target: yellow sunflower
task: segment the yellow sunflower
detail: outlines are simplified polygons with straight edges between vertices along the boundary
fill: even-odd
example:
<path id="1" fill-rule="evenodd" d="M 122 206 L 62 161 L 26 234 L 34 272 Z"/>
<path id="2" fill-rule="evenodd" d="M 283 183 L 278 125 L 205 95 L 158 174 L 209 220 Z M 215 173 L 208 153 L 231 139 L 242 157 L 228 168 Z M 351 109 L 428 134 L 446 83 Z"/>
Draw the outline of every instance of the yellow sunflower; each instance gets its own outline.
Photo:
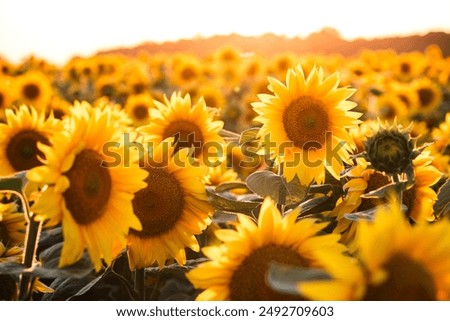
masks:
<path id="1" fill-rule="evenodd" d="M 396 119 L 400 121 L 408 117 L 408 110 L 406 105 L 396 94 L 388 92 L 378 97 L 376 107 L 377 117 L 382 120 L 392 120 Z"/>
<path id="2" fill-rule="evenodd" d="M 318 267 L 316 260 L 316 253 L 323 251 L 332 255 L 340 255 L 346 248 L 338 242 L 338 236 L 334 234 L 318 235 L 321 230 L 326 227 L 328 223 L 317 223 L 315 219 L 304 219 L 297 221 L 297 211 L 293 211 L 283 217 L 272 200 L 266 199 L 262 205 L 257 224 L 248 216 L 239 214 L 235 229 L 222 229 L 216 231 L 216 236 L 225 243 L 218 246 L 205 247 L 201 250 L 211 260 L 202 264 L 187 273 L 187 277 L 195 288 L 205 289 L 195 300 L 270 300 L 274 301 L 300 299 L 299 297 L 277 293 L 268 286 L 265 280 L 270 261 L 300 267 Z"/>
<path id="3" fill-rule="evenodd" d="M 388 208 L 381 208 L 377 211 L 374 223 L 362 222 L 356 239 L 356 246 L 358 250 L 358 255 L 363 265 L 367 270 L 367 289 L 363 300 L 450 300 L 450 258 L 448 254 L 450 250 L 450 236 L 448 232 L 450 226 L 447 221 L 438 222 L 433 224 L 419 224 L 412 227 L 405 218 L 404 214 L 400 212 L 399 206 L 392 206 Z"/>
<path id="4" fill-rule="evenodd" d="M 47 224 L 51 226 L 62 222 L 64 242 L 59 266 L 69 265 L 79 260 L 86 246 L 96 271 L 102 267 L 102 259 L 109 265 L 114 257 L 126 244 L 126 237 L 130 228 L 138 230 L 142 227 L 139 220 L 133 213 L 132 202 L 135 192 L 145 187 L 146 171 L 137 167 L 136 156 L 132 150 L 125 150 L 120 140 L 121 133 L 113 124 L 112 112 L 108 109 L 92 109 L 81 103 L 73 108 L 71 115 L 66 121 L 67 130 L 53 137 L 51 141 L 54 148 L 41 144 L 38 145 L 45 156 L 45 165 L 34 168 L 27 173 L 28 179 L 33 182 L 48 185 L 31 209 L 43 219 L 48 220 Z"/>
<path id="5" fill-rule="evenodd" d="M 189 156 L 189 149 L 182 149 L 174 154 L 174 147 L 170 146 L 172 142 L 169 138 L 149 151 L 149 158 L 144 167 L 148 174 L 146 181 L 147 186 L 136 193 L 135 197 L 132 201 L 134 212 L 142 223 L 142 230 L 131 229 L 128 238 L 128 251 L 130 268 L 145 268 L 156 262 L 162 269 L 167 259 L 174 258 L 182 266 L 186 261 L 185 246 L 199 252 L 199 245 L 195 236 L 201 233 L 211 222 L 210 215 L 213 209 L 208 202 L 204 182 L 207 171 L 206 167 L 194 166 L 194 159 Z"/>
<path id="6" fill-rule="evenodd" d="M 273 95 L 259 95 L 260 102 L 253 103 L 254 110 L 260 115 L 254 119 L 263 124 L 259 132 L 262 141 L 269 139 L 273 146 L 271 149 L 273 157 L 282 156 L 283 174 L 289 182 L 296 174 L 303 184 L 309 184 L 314 181 L 319 184 L 323 183 L 325 179 L 325 168 L 338 180 L 345 163 L 350 163 L 350 153 L 356 147 L 347 129 L 356 127 L 359 122 L 360 113 L 349 111 L 356 106 L 355 102 L 345 100 L 356 91 L 349 88 L 337 88 L 339 83 L 339 75 L 335 73 L 324 79 L 322 68 L 313 68 L 306 80 L 300 64 L 296 68 L 288 70 L 286 77 L 286 85 L 273 78 L 269 78 L 270 86 Z"/>
<path id="7" fill-rule="evenodd" d="M 49 76 L 41 72 L 37 71 L 30 71 L 14 79 L 15 95 L 17 105 L 18 104 L 24 104 L 32 106 L 41 111 L 46 109 L 51 98 L 53 94 L 53 89 L 50 80 Z"/>
<path id="8" fill-rule="evenodd" d="M 439 107 L 441 103 L 443 98 L 443 94 L 441 89 L 439 85 L 429 78 L 426 77 L 415 80 L 412 85 L 418 96 L 418 106 L 414 112 L 422 114 L 426 114 L 431 112 L 435 110 Z"/>
<path id="9" fill-rule="evenodd" d="M 149 140 L 156 144 L 160 143 L 165 139 L 171 137 L 175 138 L 176 147 L 175 151 L 185 147 L 194 147 L 194 157 L 202 159 L 205 152 L 210 156 L 216 152 L 214 147 L 222 146 L 223 140 L 219 133 L 223 126 L 223 122 L 218 120 L 214 120 L 216 110 L 207 108 L 203 99 L 201 98 L 195 103 L 191 105 L 191 99 L 189 93 L 182 97 L 180 93 L 173 93 L 170 100 L 165 96 L 164 103 L 158 101 L 154 101 L 156 108 L 151 111 L 151 124 L 138 128 L 138 131 L 148 135 Z M 213 147 L 209 151 L 207 147 Z"/>
<path id="10" fill-rule="evenodd" d="M 26 224 L 26 220 L 24 214 L 17 212 L 17 210 L 15 202 L 11 202 L 9 203 L 0 203 L 0 241 L 9 246 L 14 246 L 23 244 L 25 239 Z"/>
<path id="11" fill-rule="evenodd" d="M 0 175 L 11 175 L 17 172 L 31 169 L 42 164 L 43 153 L 37 147 L 38 143 L 49 145 L 49 141 L 54 134 L 62 130 L 62 124 L 50 114 L 46 119 L 44 111 L 38 112 L 32 107 L 21 105 L 17 110 L 9 109 L 6 112 L 6 124 L 0 124 L 0 162 L 3 166 L 0 166 Z"/>
<path id="12" fill-rule="evenodd" d="M 149 114 L 150 109 L 154 107 L 153 99 L 151 95 L 147 93 L 141 93 L 143 94 L 132 95 L 128 96 L 125 105 L 125 109 L 129 116 L 133 120 L 133 125 L 137 127 L 139 126 L 148 124 L 150 119 Z"/>
<path id="13" fill-rule="evenodd" d="M 406 215 L 418 223 L 434 221 L 435 219 L 433 212 L 433 206 L 437 199 L 437 194 L 431 187 L 440 180 L 442 173 L 433 166 L 432 163 L 433 158 L 429 156 L 428 152 L 424 152 L 413 161 L 414 169 L 414 185 L 405 191 L 403 193 L 402 203 L 407 207 Z"/>
<path id="14" fill-rule="evenodd" d="M 432 136 L 435 142 L 434 144 L 434 148 L 438 151 L 445 153 L 445 152 L 449 153 L 450 151 L 445 151 L 447 150 L 449 145 L 450 145 L 450 112 L 448 113 L 447 113 L 444 122 L 443 120 L 439 126 L 439 127 L 433 129 L 432 132 Z"/>
<path id="15" fill-rule="evenodd" d="M 450 250 L 450 224 L 446 219 L 432 224 L 419 224 L 411 226 L 397 204 L 390 204 L 390 206 L 378 208 L 373 222 L 360 221 L 354 246 L 357 250 L 356 258 L 361 262 L 358 266 L 347 260 L 326 260 L 326 270 L 335 277 L 332 281 L 302 282 L 299 286 L 299 292 L 310 300 L 338 300 L 395 301 L 450 300 L 450 258 L 448 254 Z M 340 294 L 337 298 L 335 293 Z"/>
<path id="16" fill-rule="evenodd" d="M 362 195 L 382 187 L 392 182 L 391 179 L 386 175 L 381 172 L 368 168 L 367 162 L 358 158 L 358 164 L 350 169 L 342 178 L 349 180 L 343 185 L 344 192 L 346 193 L 342 201 L 338 203 L 336 207 L 332 211 L 330 215 L 337 218 L 337 225 L 333 232 L 341 234 L 341 242 L 345 244 L 350 244 L 354 239 L 358 225 L 353 221 L 347 219 L 344 215 L 354 212 L 366 211 L 374 208 L 386 202 L 385 200 L 374 198 L 361 198 Z"/>
<path id="17" fill-rule="evenodd" d="M 13 100 L 13 99 L 10 88 L 10 82 L 4 78 L 0 78 L 0 122 L 3 122 L 5 119 L 5 113 L 6 109 L 10 107 Z"/>

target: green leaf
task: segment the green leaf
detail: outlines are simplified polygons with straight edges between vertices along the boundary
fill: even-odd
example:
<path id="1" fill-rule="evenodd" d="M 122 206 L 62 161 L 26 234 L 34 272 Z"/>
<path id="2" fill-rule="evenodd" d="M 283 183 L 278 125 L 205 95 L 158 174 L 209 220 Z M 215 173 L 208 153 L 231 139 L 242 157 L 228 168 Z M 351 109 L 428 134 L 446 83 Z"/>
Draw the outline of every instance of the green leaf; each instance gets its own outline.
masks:
<path id="1" fill-rule="evenodd" d="M 23 264 L 14 262 L 0 262 L 0 275 L 18 275 L 23 272 L 26 268 Z"/>
<path id="2" fill-rule="evenodd" d="M 87 253 L 85 252 L 81 258 L 75 263 L 69 266 L 59 268 L 59 262 L 61 254 L 63 243 L 58 243 L 45 250 L 40 253 L 39 258 L 41 265 L 36 266 L 30 269 L 28 273 L 34 276 L 45 278 L 69 277 L 82 278 L 90 274 L 93 270 L 93 266 L 91 262 Z"/>
<path id="3" fill-rule="evenodd" d="M 0 190 L 5 190 L 14 191 L 20 194 L 22 194 L 22 189 L 24 184 L 25 178 L 25 174 L 21 174 L 25 172 L 21 172 L 14 176 L 4 177 L 0 177 Z"/>
<path id="4" fill-rule="evenodd" d="M 216 210 L 213 215 L 212 220 L 215 223 L 223 223 L 227 224 L 231 222 L 235 222 L 237 221 L 237 217 L 236 213 L 232 212 L 224 211 L 218 211 Z"/>
<path id="5" fill-rule="evenodd" d="M 231 193 L 220 193 L 216 192 L 214 187 L 210 186 L 206 186 L 206 191 L 210 202 L 216 210 L 219 210 L 232 212 L 243 213 L 249 215 L 251 215 L 253 209 L 259 206 L 262 202 L 262 200 L 255 200 L 251 201 L 245 200 L 239 200 L 236 196 Z"/>
<path id="6" fill-rule="evenodd" d="M 320 205 L 324 204 L 330 198 L 327 196 L 321 196 L 323 197 L 318 197 L 307 200 L 303 202 L 299 205 L 300 209 L 299 215 L 302 215 L 309 212 L 313 212 L 314 209 L 320 207 Z M 317 212 L 320 212 L 320 210 L 317 210 Z"/>
<path id="7" fill-rule="evenodd" d="M 242 145 L 246 143 L 251 142 L 257 141 L 259 140 L 258 133 L 260 129 L 261 128 L 255 127 L 247 129 L 243 131 L 242 130 L 239 140 L 239 145 Z"/>
<path id="8" fill-rule="evenodd" d="M 437 195 L 438 199 L 434 205 L 434 215 L 438 218 L 442 216 L 449 216 L 450 214 L 450 179 L 446 179 L 448 180 L 439 188 Z"/>
<path id="9" fill-rule="evenodd" d="M 247 185 L 250 190 L 264 198 L 270 196 L 276 203 L 284 205 L 290 205 L 298 203 L 304 199 L 308 192 L 308 187 L 301 184 L 298 178 L 296 177 L 288 183 L 283 176 L 278 175 L 270 171 L 258 171 L 249 175 L 246 181 Z"/>
<path id="10" fill-rule="evenodd" d="M 232 190 L 235 189 L 244 189 L 248 190 L 248 189 L 247 185 L 243 182 L 239 182 L 237 181 L 235 182 L 225 182 L 220 184 L 215 187 L 215 192 L 218 193 L 219 193 Z"/>
<path id="11" fill-rule="evenodd" d="M 387 209 L 389 209 L 390 205 L 388 204 L 386 205 L 380 205 L 373 208 L 362 211 L 351 213 L 344 214 L 345 218 L 351 221 L 373 221 L 375 217 L 375 213 L 383 207 Z M 403 204 L 402 203 L 401 208 L 402 212 L 406 212 L 407 210 L 407 206 Z"/>
<path id="12" fill-rule="evenodd" d="M 299 292 L 297 288 L 298 283 L 306 281 L 331 280 L 331 276 L 323 270 L 315 268 L 306 268 L 288 265 L 270 261 L 268 269 L 267 280 L 269 287 L 278 292 L 291 295 L 299 295 Z"/>

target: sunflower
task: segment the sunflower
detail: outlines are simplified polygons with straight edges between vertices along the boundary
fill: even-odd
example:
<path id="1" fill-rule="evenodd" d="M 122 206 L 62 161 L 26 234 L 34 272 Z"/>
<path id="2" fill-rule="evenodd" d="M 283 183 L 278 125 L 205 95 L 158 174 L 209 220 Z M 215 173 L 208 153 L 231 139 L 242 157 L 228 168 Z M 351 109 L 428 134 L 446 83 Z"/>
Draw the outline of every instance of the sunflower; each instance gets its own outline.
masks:
<path id="1" fill-rule="evenodd" d="M 253 103 L 254 110 L 260 115 L 254 119 L 263 124 L 259 132 L 262 140 L 270 139 L 271 143 L 275 143 L 272 149 L 273 157 L 283 156 L 283 174 L 289 182 L 296 174 L 304 185 L 314 181 L 319 184 L 323 183 L 325 179 L 325 168 L 338 180 L 344 163 L 350 163 L 350 152 L 356 147 L 350 135 L 345 129 L 356 127 L 359 122 L 358 118 L 361 114 L 349 110 L 355 107 L 356 103 L 345 100 L 356 91 L 348 88 L 337 88 L 340 76 L 336 73 L 324 79 L 322 68 L 313 68 L 306 80 L 300 65 L 297 67 L 288 71 L 286 77 L 286 85 L 273 78 L 269 78 L 270 86 L 273 95 L 259 95 L 260 102 Z"/>
<path id="2" fill-rule="evenodd" d="M 437 195 L 432 186 L 440 180 L 442 173 L 433 166 L 432 163 L 433 158 L 429 156 L 429 152 L 424 152 L 413 161 L 414 167 L 414 185 L 405 191 L 403 193 L 402 203 L 407 207 L 406 215 L 418 223 L 434 221 L 435 219 L 433 212 L 433 205 L 437 199 Z"/>
<path id="3" fill-rule="evenodd" d="M 434 147 L 437 151 L 439 151 L 443 153 L 450 153 L 449 147 L 450 143 L 450 113 L 447 113 L 444 122 L 443 120 L 439 126 L 439 127 L 433 129 L 432 132 L 432 136 L 435 142 Z"/>
<path id="4" fill-rule="evenodd" d="M 261 207 L 258 224 L 246 215 L 238 214 L 238 221 L 235 226 L 236 230 L 228 229 L 223 229 L 216 231 L 216 236 L 225 243 L 218 246 L 205 247 L 201 250 L 211 260 L 202 264 L 187 273 L 187 277 L 195 288 L 205 289 L 195 300 L 270 300 L 274 301 L 300 299 L 299 297 L 277 293 L 268 286 L 265 281 L 269 263 L 273 261 L 278 263 L 301 267 L 318 267 L 316 260 L 316 253 L 323 251 L 332 255 L 340 255 L 346 248 L 338 242 L 338 236 L 333 234 L 317 235 L 328 223 L 317 223 L 315 219 L 304 219 L 297 221 L 297 210 L 282 216 L 272 200 L 266 198 Z"/>
<path id="5" fill-rule="evenodd" d="M 450 236 L 448 232 L 450 224 L 446 219 L 432 224 L 419 224 L 411 226 L 397 204 L 390 204 L 390 206 L 380 207 L 376 210 L 374 222 L 360 221 L 354 246 L 357 250 L 356 258 L 360 261 L 359 266 L 343 260 L 333 262 L 329 260 L 326 269 L 336 278 L 331 281 L 314 282 L 310 283 L 304 282 L 299 285 L 300 293 L 313 300 L 342 300 L 393 301 L 450 300 L 450 258 L 448 254 L 450 250 Z M 338 299 L 335 292 L 342 294 Z"/>
<path id="6" fill-rule="evenodd" d="M 391 92 L 380 95 L 377 100 L 376 110 L 378 118 L 382 120 L 391 120 L 391 121 L 395 119 L 402 120 L 408 117 L 408 110 L 406 105 L 398 96 Z"/>
<path id="7" fill-rule="evenodd" d="M 22 213 L 18 213 L 15 202 L 8 203 L 0 203 L 0 241 L 9 246 L 14 246 L 23 244 L 25 239 L 26 221 L 25 217 Z"/>
<path id="8" fill-rule="evenodd" d="M 10 106 L 13 100 L 13 98 L 10 92 L 10 88 L 9 81 L 2 78 L 0 78 L 0 122 L 3 122 L 5 118 L 5 113 L 6 109 Z"/>
<path id="9" fill-rule="evenodd" d="M 229 182 L 235 182 L 240 180 L 238 174 L 232 167 L 228 167 L 226 162 L 220 162 L 222 163 L 218 166 L 213 167 L 213 166 L 209 167 L 208 181 L 209 181 L 208 185 L 216 186 L 222 183 Z"/>
<path id="10" fill-rule="evenodd" d="M 337 225 L 333 232 L 336 233 L 341 234 L 341 242 L 345 244 L 350 244 L 354 239 L 356 231 L 358 225 L 354 222 L 346 218 L 345 214 L 370 210 L 386 202 L 386 200 L 374 198 L 361 198 L 362 195 L 382 187 L 392 182 L 391 179 L 383 173 L 367 167 L 369 165 L 362 159 L 358 159 L 357 164 L 344 174 L 342 178 L 348 181 L 342 186 L 346 194 L 343 199 L 332 211 L 330 215 L 337 218 Z"/>
<path id="11" fill-rule="evenodd" d="M 50 114 L 46 119 L 44 111 L 38 112 L 32 107 L 22 105 L 16 110 L 10 109 L 6 110 L 6 124 L 0 124 L 0 162 L 2 165 L 0 168 L 0 175 L 11 175 L 17 172 L 31 169 L 42 164 L 43 153 L 37 147 L 38 143 L 49 145 L 49 141 L 53 135 L 62 129 L 62 124 Z"/>
<path id="12" fill-rule="evenodd" d="M 69 265 L 80 259 L 86 246 L 96 271 L 101 268 L 103 258 L 108 266 L 116 254 L 125 247 L 127 234 L 130 228 L 140 229 L 141 225 L 137 217 L 133 214 L 132 201 L 134 193 L 146 186 L 144 180 L 147 175 L 146 171 L 137 167 L 133 150 L 125 152 L 124 145 L 120 141 L 121 132 L 113 125 L 113 117 L 110 109 L 88 108 L 86 104 L 76 105 L 67 121 L 67 130 L 51 139 L 53 148 L 42 144 L 38 144 L 45 157 L 45 165 L 34 168 L 26 174 L 30 181 L 49 186 L 42 193 L 32 208 L 39 218 L 47 220 L 47 225 L 52 226 L 62 222 L 64 243 L 59 264 L 63 266 Z"/>
<path id="13" fill-rule="evenodd" d="M 51 98 L 53 90 L 49 77 L 43 73 L 38 71 L 30 71 L 15 78 L 14 77 L 15 96 L 17 100 L 15 104 L 25 104 L 34 107 L 40 111 L 46 109 Z"/>
<path id="14" fill-rule="evenodd" d="M 368 300 L 450 300 L 450 259 L 448 255 L 450 248 L 449 223 L 445 221 L 429 224 L 419 224 L 412 227 L 405 219 L 404 214 L 400 212 L 399 207 L 394 205 L 389 208 L 381 208 L 377 211 L 374 223 L 362 222 L 356 239 L 356 246 L 358 250 L 358 256 L 367 271 L 367 289 L 363 299 Z"/>
<path id="15" fill-rule="evenodd" d="M 7 301 L 16 300 L 18 296 L 18 278 L 16 278 L 12 275 L 6 274 L 0 274 L 0 301 Z M 0 240 L 0 263 L 6 262 L 13 263 L 22 263 L 23 255 L 23 248 L 16 246 L 10 247 L 6 247 Z M 37 292 L 48 293 L 53 291 L 53 290 L 40 281 L 36 280 L 33 285 L 32 291 Z"/>
<path id="16" fill-rule="evenodd" d="M 395 74 L 393 75 L 401 81 L 407 82 L 417 77 L 422 74 L 426 66 L 426 61 L 424 55 L 420 53 L 416 52 L 409 52 L 407 53 L 403 53 L 398 56 L 396 63 L 394 67 Z"/>
<path id="17" fill-rule="evenodd" d="M 154 107 L 153 99 L 151 95 L 147 93 L 141 93 L 143 94 L 132 95 L 128 96 L 125 105 L 125 109 L 129 116 L 133 120 L 133 125 L 137 127 L 143 125 L 148 124 L 150 119 L 149 114 L 149 110 Z"/>
<path id="18" fill-rule="evenodd" d="M 149 158 L 144 167 L 148 174 L 146 187 L 138 192 L 132 202 L 134 211 L 142 224 L 142 230 L 131 229 L 128 239 L 128 250 L 130 269 L 148 267 L 157 262 L 159 267 L 163 267 L 167 259 L 175 258 L 178 263 L 182 265 L 186 262 L 185 246 L 199 252 L 199 245 L 195 236 L 201 233 L 211 222 L 210 215 L 212 208 L 208 202 L 204 182 L 207 171 L 206 167 L 194 166 L 194 159 L 189 156 L 189 149 L 182 149 L 174 154 L 174 147 L 170 146 L 172 142 L 168 139 L 149 151 Z"/>
<path id="19" fill-rule="evenodd" d="M 201 98 L 195 103 L 191 105 L 191 99 L 189 93 L 182 97 L 180 93 L 173 93 L 170 100 L 164 95 L 164 104 L 158 101 L 154 101 L 156 108 L 152 110 L 151 117 L 152 121 L 149 125 L 138 128 L 138 131 L 148 135 L 149 140 L 156 144 L 160 143 L 165 139 L 171 137 L 175 138 L 176 147 L 175 152 L 181 148 L 194 146 L 194 156 L 201 159 L 206 152 L 210 157 L 213 151 L 209 151 L 207 148 L 213 146 L 222 146 L 223 140 L 219 133 L 223 126 L 223 122 L 218 120 L 214 120 L 216 110 L 207 108 L 203 99 Z"/>
<path id="20" fill-rule="evenodd" d="M 173 63 L 172 70 L 171 80 L 174 85 L 184 90 L 191 90 L 196 84 L 202 80 L 203 74 L 203 68 L 201 63 L 197 57 L 188 55 L 185 54 L 176 58 Z"/>
<path id="21" fill-rule="evenodd" d="M 225 106 L 226 102 L 223 91 L 217 85 L 211 84 L 204 84 L 197 89 L 195 98 L 194 96 L 192 101 L 196 101 L 203 98 L 207 107 L 217 108 L 219 110 Z"/>
<path id="22" fill-rule="evenodd" d="M 427 114 L 431 112 L 436 110 L 440 105 L 443 98 L 443 94 L 441 89 L 439 85 L 429 78 L 426 77 L 415 80 L 412 85 L 418 96 L 418 105 L 415 111 L 413 112 L 421 114 Z"/>

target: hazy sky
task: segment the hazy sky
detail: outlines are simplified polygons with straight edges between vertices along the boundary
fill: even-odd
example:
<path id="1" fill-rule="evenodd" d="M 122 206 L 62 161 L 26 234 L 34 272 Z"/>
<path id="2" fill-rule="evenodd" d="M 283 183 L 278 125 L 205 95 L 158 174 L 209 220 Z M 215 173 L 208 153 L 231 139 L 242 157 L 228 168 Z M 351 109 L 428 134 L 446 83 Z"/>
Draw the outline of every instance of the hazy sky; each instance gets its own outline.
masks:
<path id="1" fill-rule="evenodd" d="M 228 0 L 224 1 L 206 0 L 108 0 L 0 0 L 0 55 L 13 62 L 19 62 L 24 58 L 32 54 L 55 63 L 63 64 L 74 55 L 90 55 L 99 50 L 122 46 L 132 46 L 147 41 L 162 41 L 220 34 L 239 33 L 245 35 L 257 35 L 270 32 L 291 37 L 298 36 L 303 37 L 326 26 L 336 28 L 344 38 L 351 39 L 358 37 L 378 37 L 390 35 L 407 35 L 413 33 L 425 33 L 429 31 L 443 31 L 450 32 L 450 0 L 399 1 L 391 0 L 361 1 L 353 0 L 308 0 L 261 0 L 257 1 L 243 0 Z"/>

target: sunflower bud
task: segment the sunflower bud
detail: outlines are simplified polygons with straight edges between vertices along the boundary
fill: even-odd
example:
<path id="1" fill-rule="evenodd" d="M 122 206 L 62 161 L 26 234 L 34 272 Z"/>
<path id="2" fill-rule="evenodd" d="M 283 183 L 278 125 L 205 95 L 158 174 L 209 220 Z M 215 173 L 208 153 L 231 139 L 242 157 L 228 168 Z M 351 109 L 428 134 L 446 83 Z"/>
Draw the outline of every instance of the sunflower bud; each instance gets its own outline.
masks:
<path id="1" fill-rule="evenodd" d="M 420 154 L 420 151 L 415 149 L 415 140 L 411 138 L 410 133 L 411 126 L 405 129 L 394 123 L 393 127 L 385 128 L 380 125 L 379 131 L 367 139 L 364 143 L 366 151 L 364 157 L 371 163 L 372 167 L 378 171 L 384 172 L 387 174 L 392 175 L 404 173 L 410 173 L 412 169 L 412 160 Z"/>

